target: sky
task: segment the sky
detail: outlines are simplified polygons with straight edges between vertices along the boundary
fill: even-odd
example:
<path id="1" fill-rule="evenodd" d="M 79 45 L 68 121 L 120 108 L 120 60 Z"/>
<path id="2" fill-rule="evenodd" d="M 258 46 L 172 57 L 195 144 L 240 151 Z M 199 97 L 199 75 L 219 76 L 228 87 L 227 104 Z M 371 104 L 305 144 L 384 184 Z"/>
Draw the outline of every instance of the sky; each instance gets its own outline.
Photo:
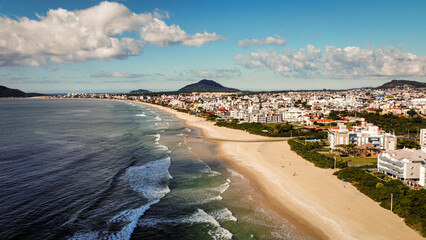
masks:
<path id="1" fill-rule="evenodd" d="M 175 90 L 203 79 L 212 79 L 225 86 L 246 90 L 344 89 L 360 87 L 378 86 L 393 79 L 404 79 L 426 82 L 426 0 L 401 1 L 383 0 L 372 1 L 352 0 L 326 1 L 283 0 L 279 1 L 223 0 L 208 1 L 182 0 L 133 0 L 111 1 L 79 0 L 0 0 L 0 85 L 29 92 L 54 93 L 81 92 L 125 92 L 136 89 L 147 89 L 153 91 L 164 91 Z"/>

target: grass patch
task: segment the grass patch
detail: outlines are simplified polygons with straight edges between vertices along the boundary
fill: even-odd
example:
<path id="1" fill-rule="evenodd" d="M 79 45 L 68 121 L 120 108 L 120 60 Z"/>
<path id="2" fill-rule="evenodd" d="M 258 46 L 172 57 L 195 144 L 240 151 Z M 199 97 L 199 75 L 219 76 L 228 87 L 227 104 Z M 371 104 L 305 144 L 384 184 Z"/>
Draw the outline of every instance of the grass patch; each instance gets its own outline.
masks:
<path id="1" fill-rule="evenodd" d="M 346 161 L 351 161 L 353 163 L 377 163 L 377 158 L 366 158 L 350 157 L 345 157 L 341 158 L 342 160 L 343 161 L 348 162 Z"/>
<path id="2" fill-rule="evenodd" d="M 342 157 L 336 154 L 328 153 L 320 153 L 323 154 L 325 156 L 332 158 L 337 157 L 335 158 L 339 161 L 346 162 L 350 161 L 353 163 L 375 163 L 377 162 L 377 158 L 370 158 L 352 157 Z"/>

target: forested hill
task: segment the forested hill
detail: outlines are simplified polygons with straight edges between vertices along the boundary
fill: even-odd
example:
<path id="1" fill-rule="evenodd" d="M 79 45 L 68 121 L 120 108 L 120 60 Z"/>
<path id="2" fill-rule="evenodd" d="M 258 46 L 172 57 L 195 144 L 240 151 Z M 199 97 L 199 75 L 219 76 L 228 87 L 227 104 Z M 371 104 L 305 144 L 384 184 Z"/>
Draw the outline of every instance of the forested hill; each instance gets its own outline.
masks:
<path id="1" fill-rule="evenodd" d="M 397 87 L 401 87 L 405 85 L 408 85 L 415 88 L 422 88 L 426 87 L 426 83 L 416 81 L 404 80 L 393 80 L 391 81 L 386 83 L 376 88 L 380 89 L 384 89 Z"/>
<path id="2" fill-rule="evenodd" d="M 0 85 L 0 98 L 18 97 L 30 97 L 39 96 L 43 96 L 43 94 L 35 93 L 26 93 L 18 89 L 13 89 L 3 86 Z"/>

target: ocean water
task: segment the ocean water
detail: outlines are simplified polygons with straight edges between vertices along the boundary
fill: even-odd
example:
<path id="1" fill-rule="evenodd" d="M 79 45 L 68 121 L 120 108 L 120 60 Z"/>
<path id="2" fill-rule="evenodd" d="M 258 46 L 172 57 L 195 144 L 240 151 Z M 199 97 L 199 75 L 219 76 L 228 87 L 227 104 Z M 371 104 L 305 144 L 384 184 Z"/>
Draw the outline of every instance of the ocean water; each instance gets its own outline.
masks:
<path id="1" fill-rule="evenodd" d="M 248 180 L 225 164 L 217 154 L 215 145 L 202 139 L 199 130 L 189 128 L 171 115 L 150 107 L 139 104 L 113 101 L 50 99 L 1 99 L 0 107 L 0 239 L 298 239 L 306 238 L 284 219 L 266 209 L 253 198 L 257 197 Z"/>

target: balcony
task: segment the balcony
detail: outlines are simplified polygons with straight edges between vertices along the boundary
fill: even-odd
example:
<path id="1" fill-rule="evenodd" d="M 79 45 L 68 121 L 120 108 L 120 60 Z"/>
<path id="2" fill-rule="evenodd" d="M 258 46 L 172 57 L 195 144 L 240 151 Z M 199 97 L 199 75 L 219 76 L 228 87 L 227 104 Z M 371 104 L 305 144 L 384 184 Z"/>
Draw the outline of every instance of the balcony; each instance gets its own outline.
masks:
<path id="1" fill-rule="evenodd" d="M 379 171 L 383 171 L 389 173 L 391 175 L 398 177 L 399 179 L 403 179 L 403 176 L 399 174 L 396 174 L 396 173 L 385 168 L 383 168 L 379 166 L 378 169 Z"/>
<path id="2" fill-rule="evenodd" d="M 396 165 L 402 167 L 404 166 L 404 164 L 400 162 L 390 160 L 390 159 L 385 158 L 381 156 L 379 156 L 379 160 L 380 160 L 391 163 L 391 164 Z"/>
<path id="3" fill-rule="evenodd" d="M 398 172 L 398 173 L 403 174 L 403 169 L 398 168 L 388 164 L 381 162 L 379 162 L 380 167 L 381 166 L 384 166 L 388 168 Z"/>

